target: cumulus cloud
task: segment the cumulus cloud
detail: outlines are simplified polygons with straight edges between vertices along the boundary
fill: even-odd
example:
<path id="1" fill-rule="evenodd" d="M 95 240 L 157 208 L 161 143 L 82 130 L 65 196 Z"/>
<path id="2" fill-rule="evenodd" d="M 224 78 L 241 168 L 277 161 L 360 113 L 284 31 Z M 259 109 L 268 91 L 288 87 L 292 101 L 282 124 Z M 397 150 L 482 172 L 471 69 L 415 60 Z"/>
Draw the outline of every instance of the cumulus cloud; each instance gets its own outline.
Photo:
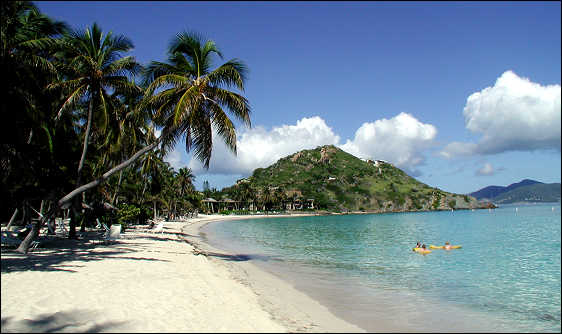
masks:
<path id="1" fill-rule="evenodd" d="M 219 138 L 215 135 L 212 157 L 209 166 L 209 170 L 205 170 L 200 162 L 192 158 L 187 165 L 195 174 L 218 175 L 250 175 L 256 168 L 269 166 L 281 158 L 292 154 L 304 149 L 312 149 L 322 145 L 334 145 L 358 157 L 385 160 L 390 162 L 414 176 L 420 175 L 415 167 L 424 163 L 425 158 L 421 152 L 434 144 L 434 139 L 437 133 L 436 128 L 430 124 L 424 124 L 408 113 L 402 113 L 390 119 L 383 119 L 370 123 L 364 123 L 356 132 L 353 140 L 347 140 L 344 145 L 340 143 L 340 137 L 318 116 L 300 119 L 295 125 L 284 125 L 267 130 L 263 127 L 256 127 L 238 133 L 237 144 L 237 157 L 233 154 Z"/>
<path id="2" fill-rule="evenodd" d="M 479 176 L 489 176 L 494 174 L 495 172 L 493 166 L 489 163 L 485 163 L 483 167 L 477 170 L 475 174 Z"/>
<path id="3" fill-rule="evenodd" d="M 256 168 L 269 166 L 281 158 L 304 149 L 311 149 L 322 145 L 335 144 L 339 143 L 339 138 L 325 122 L 322 118 L 315 116 L 297 121 L 296 125 L 283 125 L 279 127 L 275 127 L 269 131 L 262 127 L 256 127 L 237 134 L 237 157 L 233 154 L 219 138 L 215 135 L 212 157 L 208 171 L 205 171 L 201 163 L 193 158 L 188 165 L 195 173 L 234 174 L 249 175 Z"/>
<path id="4" fill-rule="evenodd" d="M 181 168 L 186 166 L 186 162 L 184 161 L 183 154 L 181 150 L 185 151 L 185 147 L 180 145 L 176 145 L 176 146 L 172 151 L 168 152 L 164 158 L 164 161 L 168 162 L 174 169 L 178 170 Z"/>
<path id="5" fill-rule="evenodd" d="M 560 153 L 561 145 L 561 85 L 549 85 L 545 86 L 532 82 L 526 78 L 521 78 L 511 71 L 505 71 L 496 81 L 495 85 L 469 95 L 463 113 L 467 129 L 474 133 L 483 135 L 478 143 L 451 142 L 440 152 L 442 156 L 449 158 L 462 155 L 487 154 L 494 154 L 509 151 L 530 151 L 542 149 L 557 149 Z"/>
<path id="6" fill-rule="evenodd" d="M 432 124 L 424 124 L 408 113 L 401 113 L 390 119 L 383 119 L 370 123 L 364 123 L 356 132 L 353 140 L 348 140 L 340 148 L 358 157 L 364 158 L 379 159 L 388 161 L 403 169 L 410 174 L 416 176 L 420 174 L 415 167 L 424 163 L 425 159 L 420 152 L 434 145 L 434 139 L 437 133 L 437 129 Z"/>

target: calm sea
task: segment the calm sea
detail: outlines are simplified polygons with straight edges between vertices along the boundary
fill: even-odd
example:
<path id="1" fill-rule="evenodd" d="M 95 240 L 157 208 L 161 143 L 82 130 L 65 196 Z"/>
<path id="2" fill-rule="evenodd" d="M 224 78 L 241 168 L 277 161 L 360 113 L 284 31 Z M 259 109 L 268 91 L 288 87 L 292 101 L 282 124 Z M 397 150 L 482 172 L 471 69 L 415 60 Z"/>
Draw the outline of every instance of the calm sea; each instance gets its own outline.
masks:
<path id="1" fill-rule="evenodd" d="M 208 224 L 204 228 L 211 244 L 217 248 L 248 255 L 256 265 L 281 277 L 330 308 L 335 314 L 369 331 L 462 332 L 470 331 L 495 332 L 561 332 L 561 204 L 529 204 L 525 205 L 509 205 L 493 210 L 429 212 L 257 219 Z M 417 241 L 427 244 L 441 245 L 448 241 L 463 248 L 449 251 L 435 250 L 425 256 L 411 251 Z"/>

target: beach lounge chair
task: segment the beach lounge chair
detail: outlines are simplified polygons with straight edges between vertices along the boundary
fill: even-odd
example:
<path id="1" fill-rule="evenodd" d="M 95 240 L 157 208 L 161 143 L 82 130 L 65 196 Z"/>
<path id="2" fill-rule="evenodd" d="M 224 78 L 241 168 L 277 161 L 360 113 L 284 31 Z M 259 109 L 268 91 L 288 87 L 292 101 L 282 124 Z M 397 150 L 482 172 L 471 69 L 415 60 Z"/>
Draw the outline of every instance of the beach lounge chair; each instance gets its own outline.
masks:
<path id="1" fill-rule="evenodd" d="M 112 228 L 108 228 L 105 224 L 103 224 L 105 229 L 106 227 L 107 231 L 102 237 L 102 241 L 103 241 L 105 245 L 120 238 L 120 235 L 122 226 L 119 224 L 115 224 L 110 227 Z"/>
<path id="2" fill-rule="evenodd" d="M 19 247 L 20 243 L 23 241 L 13 236 L 10 231 L 2 231 L 1 238 L 1 243 L 3 246 L 14 247 Z M 32 241 L 30 245 L 30 249 L 32 250 L 38 247 L 41 244 L 37 241 Z"/>
<path id="3" fill-rule="evenodd" d="M 63 236 L 68 234 L 68 232 L 65 226 L 65 222 L 69 224 L 70 224 L 70 218 L 63 219 L 61 218 L 56 218 L 55 220 L 56 224 L 56 228 L 55 230 L 56 234 L 58 234 L 63 235 Z M 57 231 L 58 228 L 58 233 Z"/>
<path id="4" fill-rule="evenodd" d="M 156 233 L 161 232 L 159 233 L 163 234 L 164 227 L 164 223 L 162 222 L 160 222 L 157 226 L 152 229 L 151 229 L 147 231 L 151 233 Z"/>

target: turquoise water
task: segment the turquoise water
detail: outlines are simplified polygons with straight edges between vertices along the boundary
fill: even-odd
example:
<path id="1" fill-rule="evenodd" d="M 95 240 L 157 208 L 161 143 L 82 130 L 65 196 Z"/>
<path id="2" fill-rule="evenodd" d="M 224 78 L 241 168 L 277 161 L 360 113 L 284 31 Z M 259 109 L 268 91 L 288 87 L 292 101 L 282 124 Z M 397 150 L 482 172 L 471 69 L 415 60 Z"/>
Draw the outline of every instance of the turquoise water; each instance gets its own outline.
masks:
<path id="1" fill-rule="evenodd" d="M 508 205 L 492 210 L 430 212 L 256 219 L 209 224 L 205 228 L 209 233 L 209 242 L 220 248 L 239 253 L 254 254 L 254 262 L 288 280 L 326 305 L 336 314 L 368 330 L 447 331 L 561 332 L 561 223 L 560 204 Z M 462 245 L 462 250 L 435 250 L 425 256 L 411 251 L 417 240 L 427 244 L 441 245 L 448 240 L 454 245 Z"/>

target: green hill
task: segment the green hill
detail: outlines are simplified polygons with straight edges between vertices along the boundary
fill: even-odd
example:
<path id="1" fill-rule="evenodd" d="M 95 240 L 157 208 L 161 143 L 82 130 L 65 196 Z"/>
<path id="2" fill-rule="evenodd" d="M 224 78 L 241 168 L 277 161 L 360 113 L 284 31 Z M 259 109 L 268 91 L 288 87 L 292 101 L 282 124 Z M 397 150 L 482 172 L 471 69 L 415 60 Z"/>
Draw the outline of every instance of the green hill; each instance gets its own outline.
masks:
<path id="1" fill-rule="evenodd" d="M 479 208 L 486 206 L 469 195 L 453 194 L 427 185 L 416 180 L 391 164 L 383 161 L 365 161 L 343 151 L 333 145 L 329 145 L 310 150 L 304 150 L 281 159 L 269 167 L 256 169 L 251 177 L 238 181 L 236 185 L 222 190 L 232 198 L 240 198 L 242 193 L 252 197 L 257 201 L 267 202 L 266 197 L 276 196 L 284 198 L 283 203 L 306 203 L 309 199 L 313 200 L 315 208 L 338 212 L 351 211 L 384 212 L 441 210 Z"/>
<path id="2" fill-rule="evenodd" d="M 561 184 L 559 183 L 546 184 L 542 183 L 541 183 L 519 187 L 510 191 L 502 193 L 492 199 L 493 202 L 499 204 L 503 204 L 523 202 L 559 202 L 561 197 Z"/>

